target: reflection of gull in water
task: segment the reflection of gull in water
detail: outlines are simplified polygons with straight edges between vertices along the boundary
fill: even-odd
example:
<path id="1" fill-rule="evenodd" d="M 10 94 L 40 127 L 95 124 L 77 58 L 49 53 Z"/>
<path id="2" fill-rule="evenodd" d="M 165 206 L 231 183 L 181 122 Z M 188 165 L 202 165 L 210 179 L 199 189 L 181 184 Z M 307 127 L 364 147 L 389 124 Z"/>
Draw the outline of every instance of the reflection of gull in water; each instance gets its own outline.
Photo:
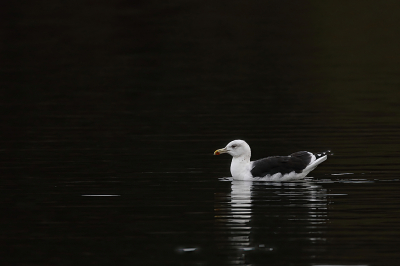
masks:
<path id="1" fill-rule="evenodd" d="M 252 182 L 232 181 L 232 185 L 231 188 L 232 190 L 230 203 L 231 205 L 231 209 L 232 217 L 230 221 L 233 223 L 245 223 L 250 221 L 251 217 L 251 188 Z"/>
<path id="2" fill-rule="evenodd" d="M 228 258 L 229 264 L 240 265 L 244 264 L 242 253 L 246 250 L 252 249 L 250 238 L 251 228 L 250 224 L 252 217 L 252 207 L 251 190 L 252 182 L 232 181 L 231 186 L 231 193 L 226 196 L 228 197 L 223 197 L 218 201 L 221 205 L 216 208 L 216 221 L 218 224 L 218 231 L 221 235 L 219 247 L 220 246 L 222 251 Z"/>
<path id="3" fill-rule="evenodd" d="M 221 233 L 226 236 L 224 248 L 229 250 L 228 259 L 231 264 L 241 265 L 249 263 L 246 259 L 247 254 L 255 252 L 267 258 L 273 254 L 286 257 L 289 251 L 293 260 L 298 256 L 304 256 L 300 251 L 304 249 L 310 257 L 321 251 L 317 244 L 324 240 L 323 234 L 326 228 L 327 216 L 327 191 L 320 186 L 306 181 L 281 183 L 273 182 L 250 182 L 233 180 L 231 184 L 231 192 L 217 211 L 217 219 L 220 223 Z"/>

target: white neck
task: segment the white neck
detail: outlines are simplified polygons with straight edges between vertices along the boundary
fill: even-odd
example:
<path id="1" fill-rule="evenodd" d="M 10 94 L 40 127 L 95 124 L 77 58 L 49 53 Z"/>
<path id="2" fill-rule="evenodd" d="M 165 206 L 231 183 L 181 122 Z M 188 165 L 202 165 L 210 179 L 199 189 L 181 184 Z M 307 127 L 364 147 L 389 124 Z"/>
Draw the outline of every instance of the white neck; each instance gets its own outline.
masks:
<path id="1" fill-rule="evenodd" d="M 247 180 L 252 178 L 249 171 L 251 170 L 250 156 L 248 155 L 243 155 L 239 157 L 233 157 L 232 160 L 230 169 L 232 176 L 234 180 Z"/>

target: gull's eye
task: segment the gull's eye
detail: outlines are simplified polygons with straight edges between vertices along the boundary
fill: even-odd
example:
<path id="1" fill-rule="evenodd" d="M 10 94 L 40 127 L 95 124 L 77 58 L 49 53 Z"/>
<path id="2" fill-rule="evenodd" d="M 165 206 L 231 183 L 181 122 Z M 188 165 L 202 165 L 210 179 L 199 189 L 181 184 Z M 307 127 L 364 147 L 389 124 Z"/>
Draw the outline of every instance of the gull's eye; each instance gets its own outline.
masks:
<path id="1" fill-rule="evenodd" d="M 235 144 L 230 147 L 235 148 L 238 146 Z"/>

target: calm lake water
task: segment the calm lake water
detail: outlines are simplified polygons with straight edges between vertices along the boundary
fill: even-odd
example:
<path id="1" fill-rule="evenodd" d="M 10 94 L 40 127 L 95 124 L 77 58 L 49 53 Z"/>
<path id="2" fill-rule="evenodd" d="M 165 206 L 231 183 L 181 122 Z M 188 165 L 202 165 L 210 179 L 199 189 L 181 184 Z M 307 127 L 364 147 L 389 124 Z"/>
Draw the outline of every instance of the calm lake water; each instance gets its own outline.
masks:
<path id="1" fill-rule="evenodd" d="M 278 1 L 217 2 L 213 1 L 153 1 L 146 2 L 112 1 L 51 2 L 15 1 L 2 7 L 0 59 L 0 104 L 1 242 L 0 265 L 377 265 L 398 265 L 400 258 L 400 106 L 400 36 L 400 4 L 395 1 L 364 1 L 362 5 L 341 1 L 307 1 L 301 4 Z M 274 155 L 286 155 L 300 150 L 319 151 L 332 150 L 333 155 L 310 174 L 311 178 L 296 182 L 240 182 L 229 179 L 230 156 L 212 156 L 215 150 L 238 138 L 246 140 L 252 148 L 253 159 Z"/>

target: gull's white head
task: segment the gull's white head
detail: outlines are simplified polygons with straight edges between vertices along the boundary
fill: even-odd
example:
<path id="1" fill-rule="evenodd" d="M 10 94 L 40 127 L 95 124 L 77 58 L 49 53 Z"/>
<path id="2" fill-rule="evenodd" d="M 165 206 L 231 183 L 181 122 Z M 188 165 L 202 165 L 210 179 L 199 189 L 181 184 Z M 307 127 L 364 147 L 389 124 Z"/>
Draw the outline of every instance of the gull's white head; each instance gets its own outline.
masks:
<path id="1" fill-rule="evenodd" d="M 228 153 L 229 154 L 235 158 L 242 157 L 242 156 L 251 158 L 250 157 L 251 155 L 251 151 L 250 147 L 245 141 L 241 140 L 233 140 L 224 148 L 216 150 L 213 155 L 219 155 L 224 153 Z"/>

